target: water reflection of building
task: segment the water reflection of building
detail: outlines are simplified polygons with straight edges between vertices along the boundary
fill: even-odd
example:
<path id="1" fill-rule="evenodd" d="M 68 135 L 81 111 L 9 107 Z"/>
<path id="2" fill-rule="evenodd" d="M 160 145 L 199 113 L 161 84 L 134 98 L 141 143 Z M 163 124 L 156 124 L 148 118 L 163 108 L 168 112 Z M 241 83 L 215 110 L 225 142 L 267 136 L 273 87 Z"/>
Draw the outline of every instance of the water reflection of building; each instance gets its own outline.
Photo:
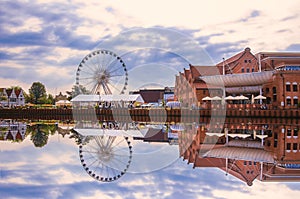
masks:
<path id="1" fill-rule="evenodd" d="M 10 120 L 4 120 L 0 121 L 0 140 L 10 140 L 15 141 L 24 140 L 26 135 L 26 132 L 27 124 L 23 122 L 21 122 Z"/>
<path id="2" fill-rule="evenodd" d="M 184 133 L 179 134 L 179 143 L 180 155 L 189 163 L 193 164 L 193 168 L 200 167 L 216 167 L 222 169 L 226 174 L 230 174 L 250 185 L 256 179 L 263 181 L 300 181 L 300 141 L 298 137 L 299 125 L 264 125 L 258 124 L 256 128 L 251 130 L 247 129 L 237 129 L 238 124 L 225 124 L 224 129 L 218 132 L 214 132 L 208 128 L 208 126 L 203 124 L 196 128 L 191 128 Z"/>

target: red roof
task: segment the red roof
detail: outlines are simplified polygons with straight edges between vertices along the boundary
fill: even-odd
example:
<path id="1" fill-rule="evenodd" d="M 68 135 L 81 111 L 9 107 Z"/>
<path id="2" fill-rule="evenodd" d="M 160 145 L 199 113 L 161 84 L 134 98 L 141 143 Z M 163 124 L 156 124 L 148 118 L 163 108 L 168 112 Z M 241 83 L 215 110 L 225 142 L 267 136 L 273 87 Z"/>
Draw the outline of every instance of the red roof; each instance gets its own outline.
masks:
<path id="1" fill-rule="evenodd" d="M 213 66 L 196 66 L 190 65 L 190 66 L 192 73 L 193 78 L 198 78 L 200 76 L 205 76 L 220 75 L 221 73 L 220 68 Z"/>
<path id="2" fill-rule="evenodd" d="M 225 60 L 226 65 L 227 64 L 229 64 L 238 60 L 245 54 L 246 50 L 243 51 Z M 219 63 L 218 62 L 217 66 L 223 66 L 223 62 L 225 62 L 223 61 Z"/>
<path id="3" fill-rule="evenodd" d="M 12 92 L 12 89 L 6 89 L 6 92 L 8 96 L 10 96 Z"/>
<path id="4" fill-rule="evenodd" d="M 22 90 L 22 89 L 17 89 L 16 88 L 15 93 L 18 98 L 20 94 Z"/>

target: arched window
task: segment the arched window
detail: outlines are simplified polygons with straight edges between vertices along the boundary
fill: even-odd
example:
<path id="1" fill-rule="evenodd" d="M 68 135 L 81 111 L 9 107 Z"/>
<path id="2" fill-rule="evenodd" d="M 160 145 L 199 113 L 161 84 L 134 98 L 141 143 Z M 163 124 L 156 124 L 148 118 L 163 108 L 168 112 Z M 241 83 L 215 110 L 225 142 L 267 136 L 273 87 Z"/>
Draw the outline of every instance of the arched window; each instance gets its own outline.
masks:
<path id="1" fill-rule="evenodd" d="M 293 82 L 293 92 L 297 92 L 298 90 L 297 82 Z"/>
<path id="2" fill-rule="evenodd" d="M 290 82 L 286 82 L 286 91 L 291 91 L 291 87 Z"/>

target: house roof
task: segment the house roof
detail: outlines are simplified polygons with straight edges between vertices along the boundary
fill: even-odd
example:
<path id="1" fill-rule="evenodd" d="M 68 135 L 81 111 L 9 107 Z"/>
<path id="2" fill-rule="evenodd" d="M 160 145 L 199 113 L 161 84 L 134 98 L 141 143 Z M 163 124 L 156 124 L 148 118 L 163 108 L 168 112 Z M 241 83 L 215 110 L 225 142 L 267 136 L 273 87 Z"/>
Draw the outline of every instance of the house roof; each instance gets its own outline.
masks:
<path id="1" fill-rule="evenodd" d="M 13 90 L 14 89 L 6 89 L 6 92 L 8 96 L 10 96 Z"/>
<path id="2" fill-rule="evenodd" d="M 207 76 L 220 75 L 221 73 L 220 69 L 218 67 L 212 66 L 196 66 L 190 65 L 190 66 L 192 73 L 193 78 L 198 78 L 200 76 Z"/>
<path id="3" fill-rule="evenodd" d="M 235 55 L 221 62 L 216 65 L 219 66 L 223 66 L 223 62 L 225 61 L 226 64 L 229 64 L 234 62 L 240 59 L 246 52 L 246 50 L 245 50 L 243 51 L 242 51 Z"/>
<path id="4" fill-rule="evenodd" d="M 15 93 L 18 98 L 20 94 L 21 94 L 22 90 L 23 89 L 15 89 Z"/>

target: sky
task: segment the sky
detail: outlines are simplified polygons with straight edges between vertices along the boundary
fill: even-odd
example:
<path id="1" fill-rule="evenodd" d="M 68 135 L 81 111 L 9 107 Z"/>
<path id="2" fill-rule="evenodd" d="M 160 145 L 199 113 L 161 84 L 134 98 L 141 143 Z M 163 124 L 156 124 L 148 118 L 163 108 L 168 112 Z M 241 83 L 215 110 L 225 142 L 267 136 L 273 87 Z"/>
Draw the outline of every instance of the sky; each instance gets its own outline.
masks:
<path id="1" fill-rule="evenodd" d="M 133 0 L 123 1 L 119 0 L 103 1 L 93 0 L 89 1 L 71 0 L 67 1 L 51 0 L 12 1 L 2 0 L 0 4 L 0 87 L 20 86 L 27 92 L 33 82 L 40 81 L 45 85 L 48 93 L 56 94 L 70 90 L 75 83 L 77 67 L 85 56 L 97 49 L 106 49 L 115 52 L 123 59 L 129 71 L 129 84 L 126 91 L 133 90 L 151 84 L 158 84 L 164 86 L 174 86 L 174 76 L 188 66 L 189 63 L 194 64 L 212 65 L 221 61 L 223 57 L 227 58 L 249 47 L 254 54 L 263 51 L 300 51 L 300 2 L 291 0 L 287 1 L 265 1 L 253 0 L 239 1 L 235 0 L 221 1 L 216 0 L 206 1 L 187 0 L 183 1 L 145 1 Z M 165 52 L 165 56 L 161 57 L 153 56 L 153 50 L 157 52 Z M 162 65 L 171 69 L 162 73 Z M 143 81 L 144 76 L 147 72 L 149 80 Z"/>

